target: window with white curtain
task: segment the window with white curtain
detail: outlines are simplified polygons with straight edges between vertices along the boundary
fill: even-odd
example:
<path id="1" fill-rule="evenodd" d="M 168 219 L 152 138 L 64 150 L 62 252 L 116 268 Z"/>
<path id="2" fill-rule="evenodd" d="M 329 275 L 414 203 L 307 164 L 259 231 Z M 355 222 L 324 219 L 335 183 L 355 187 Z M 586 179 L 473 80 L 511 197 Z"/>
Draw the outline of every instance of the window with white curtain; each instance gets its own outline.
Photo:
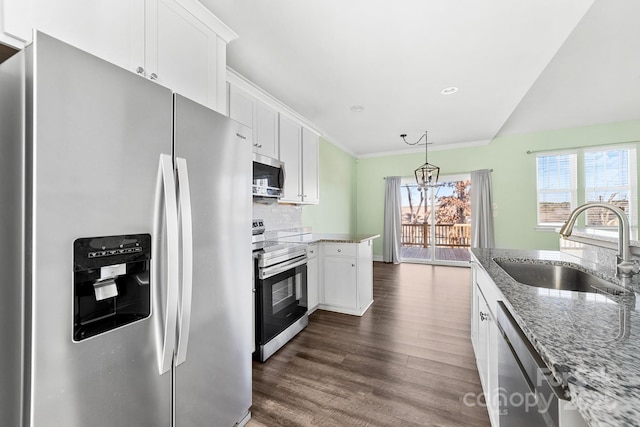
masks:
<path id="1" fill-rule="evenodd" d="M 563 224 L 577 204 L 577 153 L 547 154 L 542 153 L 537 156 L 537 210 L 538 226 L 553 226 Z"/>
<path id="2" fill-rule="evenodd" d="M 636 148 L 617 146 L 615 147 L 592 147 L 569 152 L 560 152 L 538 153 L 536 160 L 538 227 L 562 225 L 577 206 L 589 202 L 603 202 L 617 206 L 627 213 L 631 226 L 637 228 L 637 199 Z M 617 227 L 617 219 L 613 213 L 605 209 L 590 209 L 585 212 L 583 224 L 587 227 L 602 228 Z"/>

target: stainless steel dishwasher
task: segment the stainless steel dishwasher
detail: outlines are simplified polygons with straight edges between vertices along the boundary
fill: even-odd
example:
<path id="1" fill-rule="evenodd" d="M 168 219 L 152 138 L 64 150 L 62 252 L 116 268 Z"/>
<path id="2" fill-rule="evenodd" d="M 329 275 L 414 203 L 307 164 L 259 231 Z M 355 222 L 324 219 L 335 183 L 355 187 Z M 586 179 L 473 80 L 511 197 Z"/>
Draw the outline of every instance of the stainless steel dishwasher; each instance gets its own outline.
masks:
<path id="1" fill-rule="evenodd" d="M 499 352 L 498 356 L 500 427 L 582 427 L 587 425 L 581 416 L 565 395 L 565 390 L 553 376 L 502 302 L 498 302 L 497 322 L 500 333 L 498 342 Z"/>

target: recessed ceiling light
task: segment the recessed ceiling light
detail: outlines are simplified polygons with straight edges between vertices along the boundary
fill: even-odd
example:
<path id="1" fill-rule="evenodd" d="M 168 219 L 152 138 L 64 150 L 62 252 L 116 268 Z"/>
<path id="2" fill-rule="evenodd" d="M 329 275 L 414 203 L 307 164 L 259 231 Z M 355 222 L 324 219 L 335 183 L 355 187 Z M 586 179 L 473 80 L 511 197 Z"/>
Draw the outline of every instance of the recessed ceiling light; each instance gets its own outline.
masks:
<path id="1" fill-rule="evenodd" d="M 364 107 L 359 105 L 355 105 L 357 106 L 353 106 L 349 109 L 354 112 L 362 112 L 364 109 Z"/>
<path id="2" fill-rule="evenodd" d="M 446 95 L 450 95 L 456 93 L 458 90 L 458 88 L 453 86 L 445 88 L 441 91 L 441 94 Z"/>

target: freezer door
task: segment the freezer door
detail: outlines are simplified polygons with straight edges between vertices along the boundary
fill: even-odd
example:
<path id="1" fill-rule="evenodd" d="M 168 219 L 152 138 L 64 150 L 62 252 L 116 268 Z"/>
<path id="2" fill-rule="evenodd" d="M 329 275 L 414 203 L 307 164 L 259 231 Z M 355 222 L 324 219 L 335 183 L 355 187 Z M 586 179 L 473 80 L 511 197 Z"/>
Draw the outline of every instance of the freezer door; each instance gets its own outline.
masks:
<path id="1" fill-rule="evenodd" d="M 0 237 L 0 263 L 2 295 L 0 299 L 0 342 L 2 346 L 0 353 L 0 424 L 10 426 L 21 426 L 22 403 L 23 343 L 23 313 L 24 234 L 24 158 L 24 52 L 20 52 L 0 65 Z"/>
<path id="2" fill-rule="evenodd" d="M 28 163 L 34 174 L 28 183 L 31 218 L 27 233 L 33 244 L 29 279 L 32 286 L 32 313 L 29 322 L 33 332 L 30 346 L 32 386 L 28 394 L 32 427 L 64 426 L 68 427 L 171 426 L 171 370 L 161 376 L 159 369 L 160 332 L 155 328 L 158 312 L 138 304 L 130 314 L 138 316 L 137 320 L 114 324 L 114 329 L 101 324 L 97 334 L 90 336 L 81 331 L 74 335 L 74 279 L 74 270 L 82 270 L 82 280 L 100 280 L 94 291 L 106 317 L 113 314 L 104 306 L 120 298 L 128 286 L 151 287 L 150 298 L 162 296 L 162 288 L 143 272 L 149 267 L 144 259 L 139 259 L 134 271 L 122 265 L 120 255 L 114 257 L 114 267 L 92 269 L 90 263 L 74 266 L 74 244 L 78 239 L 105 236 L 135 236 L 123 240 L 124 249 L 135 251 L 136 244 L 142 245 L 141 253 L 146 251 L 148 235 L 152 246 L 163 239 L 153 231 L 159 214 L 154 211 L 161 153 L 170 154 L 172 142 L 172 95 L 169 90 L 42 34 L 38 34 L 28 53 L 34 57 L 28 68 L 28 92 L 32 99 L 29 110 Z M 89 239 L 87 256 L 102 260 L 112 255 Z M 86 315 L 85 324 L 95 332 L 89 321 L 105 322 L 105 317 Z M 137 282 L 117 279 L 124 274 L 135 275 Z M 150 294 L 140 289 L 129 288 L 132 292 L 126 295 Z M 120 313 L 133 307 L 120 304 Z M 111 246 L 114 239 L 104 239 L 105 245 Z M 161 260 L 152 258 L 151 265 Z"/>
<path id="3" fill-rule="evenodd" d="M 175 399 L 176 427 L 232 426 L 247 415 L 251 402 L 251 271 L 251 197 L 250 192 L 252 168 L 250 130 L 220 114 L 175 94 L 175 157 L 186 160 L 189 175 L 193 240 L 193 265 L 191 305 L 189 330 L 181 330 L 180 334 L 189 334 L 184 361 L 176 367 Z M 183 350 L 178 349 L 178 363 Z M 182 309 L 179 319 L 185 314 Z"/>

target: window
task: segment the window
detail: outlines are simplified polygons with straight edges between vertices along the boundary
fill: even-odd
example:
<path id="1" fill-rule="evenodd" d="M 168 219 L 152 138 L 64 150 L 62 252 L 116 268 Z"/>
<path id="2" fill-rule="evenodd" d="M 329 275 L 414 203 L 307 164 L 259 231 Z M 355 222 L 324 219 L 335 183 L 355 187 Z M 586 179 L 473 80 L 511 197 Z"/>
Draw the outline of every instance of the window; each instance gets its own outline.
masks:
<path id="1" fill-rule="evenodd" d="M 538 224 L 542 226 L 551 226 L 563 224 L 577 205 L 577 153 L 553 154 L 542 154 L 537 157 L 537 198 Z"/>
<path id="2" fill-rule="evenodd" d="M 540 153 L 536 160 L 538 226 L 557 226 L 563 224 L 576 206 L 589 202 L 603 202 L 617 206 L 626 212 L 633 228 L 637 226 L 636 148 L 616 147 L 617 148 L 592 148 L 562 153 Z M 605 209 L 588 209 L 581 221 L 587 227 L 600 228 L 617 227 L 617 219 L 613 213 Z"/>
<path id="3" fill-rule="evenodd" d="M 585 202 L 602 202 L 614 205 L 622 209 L 627 215 L 632 226 L 636 225 L 637 214 L 636 209 L 636 162 L 635 149 L 617 149 L 584 151 L 585 189 Z M 617 219 L 611 211 L 604 209 L 591 209 L 586 212 L 586 226 L 599 228 L 617 226 Z"/>

